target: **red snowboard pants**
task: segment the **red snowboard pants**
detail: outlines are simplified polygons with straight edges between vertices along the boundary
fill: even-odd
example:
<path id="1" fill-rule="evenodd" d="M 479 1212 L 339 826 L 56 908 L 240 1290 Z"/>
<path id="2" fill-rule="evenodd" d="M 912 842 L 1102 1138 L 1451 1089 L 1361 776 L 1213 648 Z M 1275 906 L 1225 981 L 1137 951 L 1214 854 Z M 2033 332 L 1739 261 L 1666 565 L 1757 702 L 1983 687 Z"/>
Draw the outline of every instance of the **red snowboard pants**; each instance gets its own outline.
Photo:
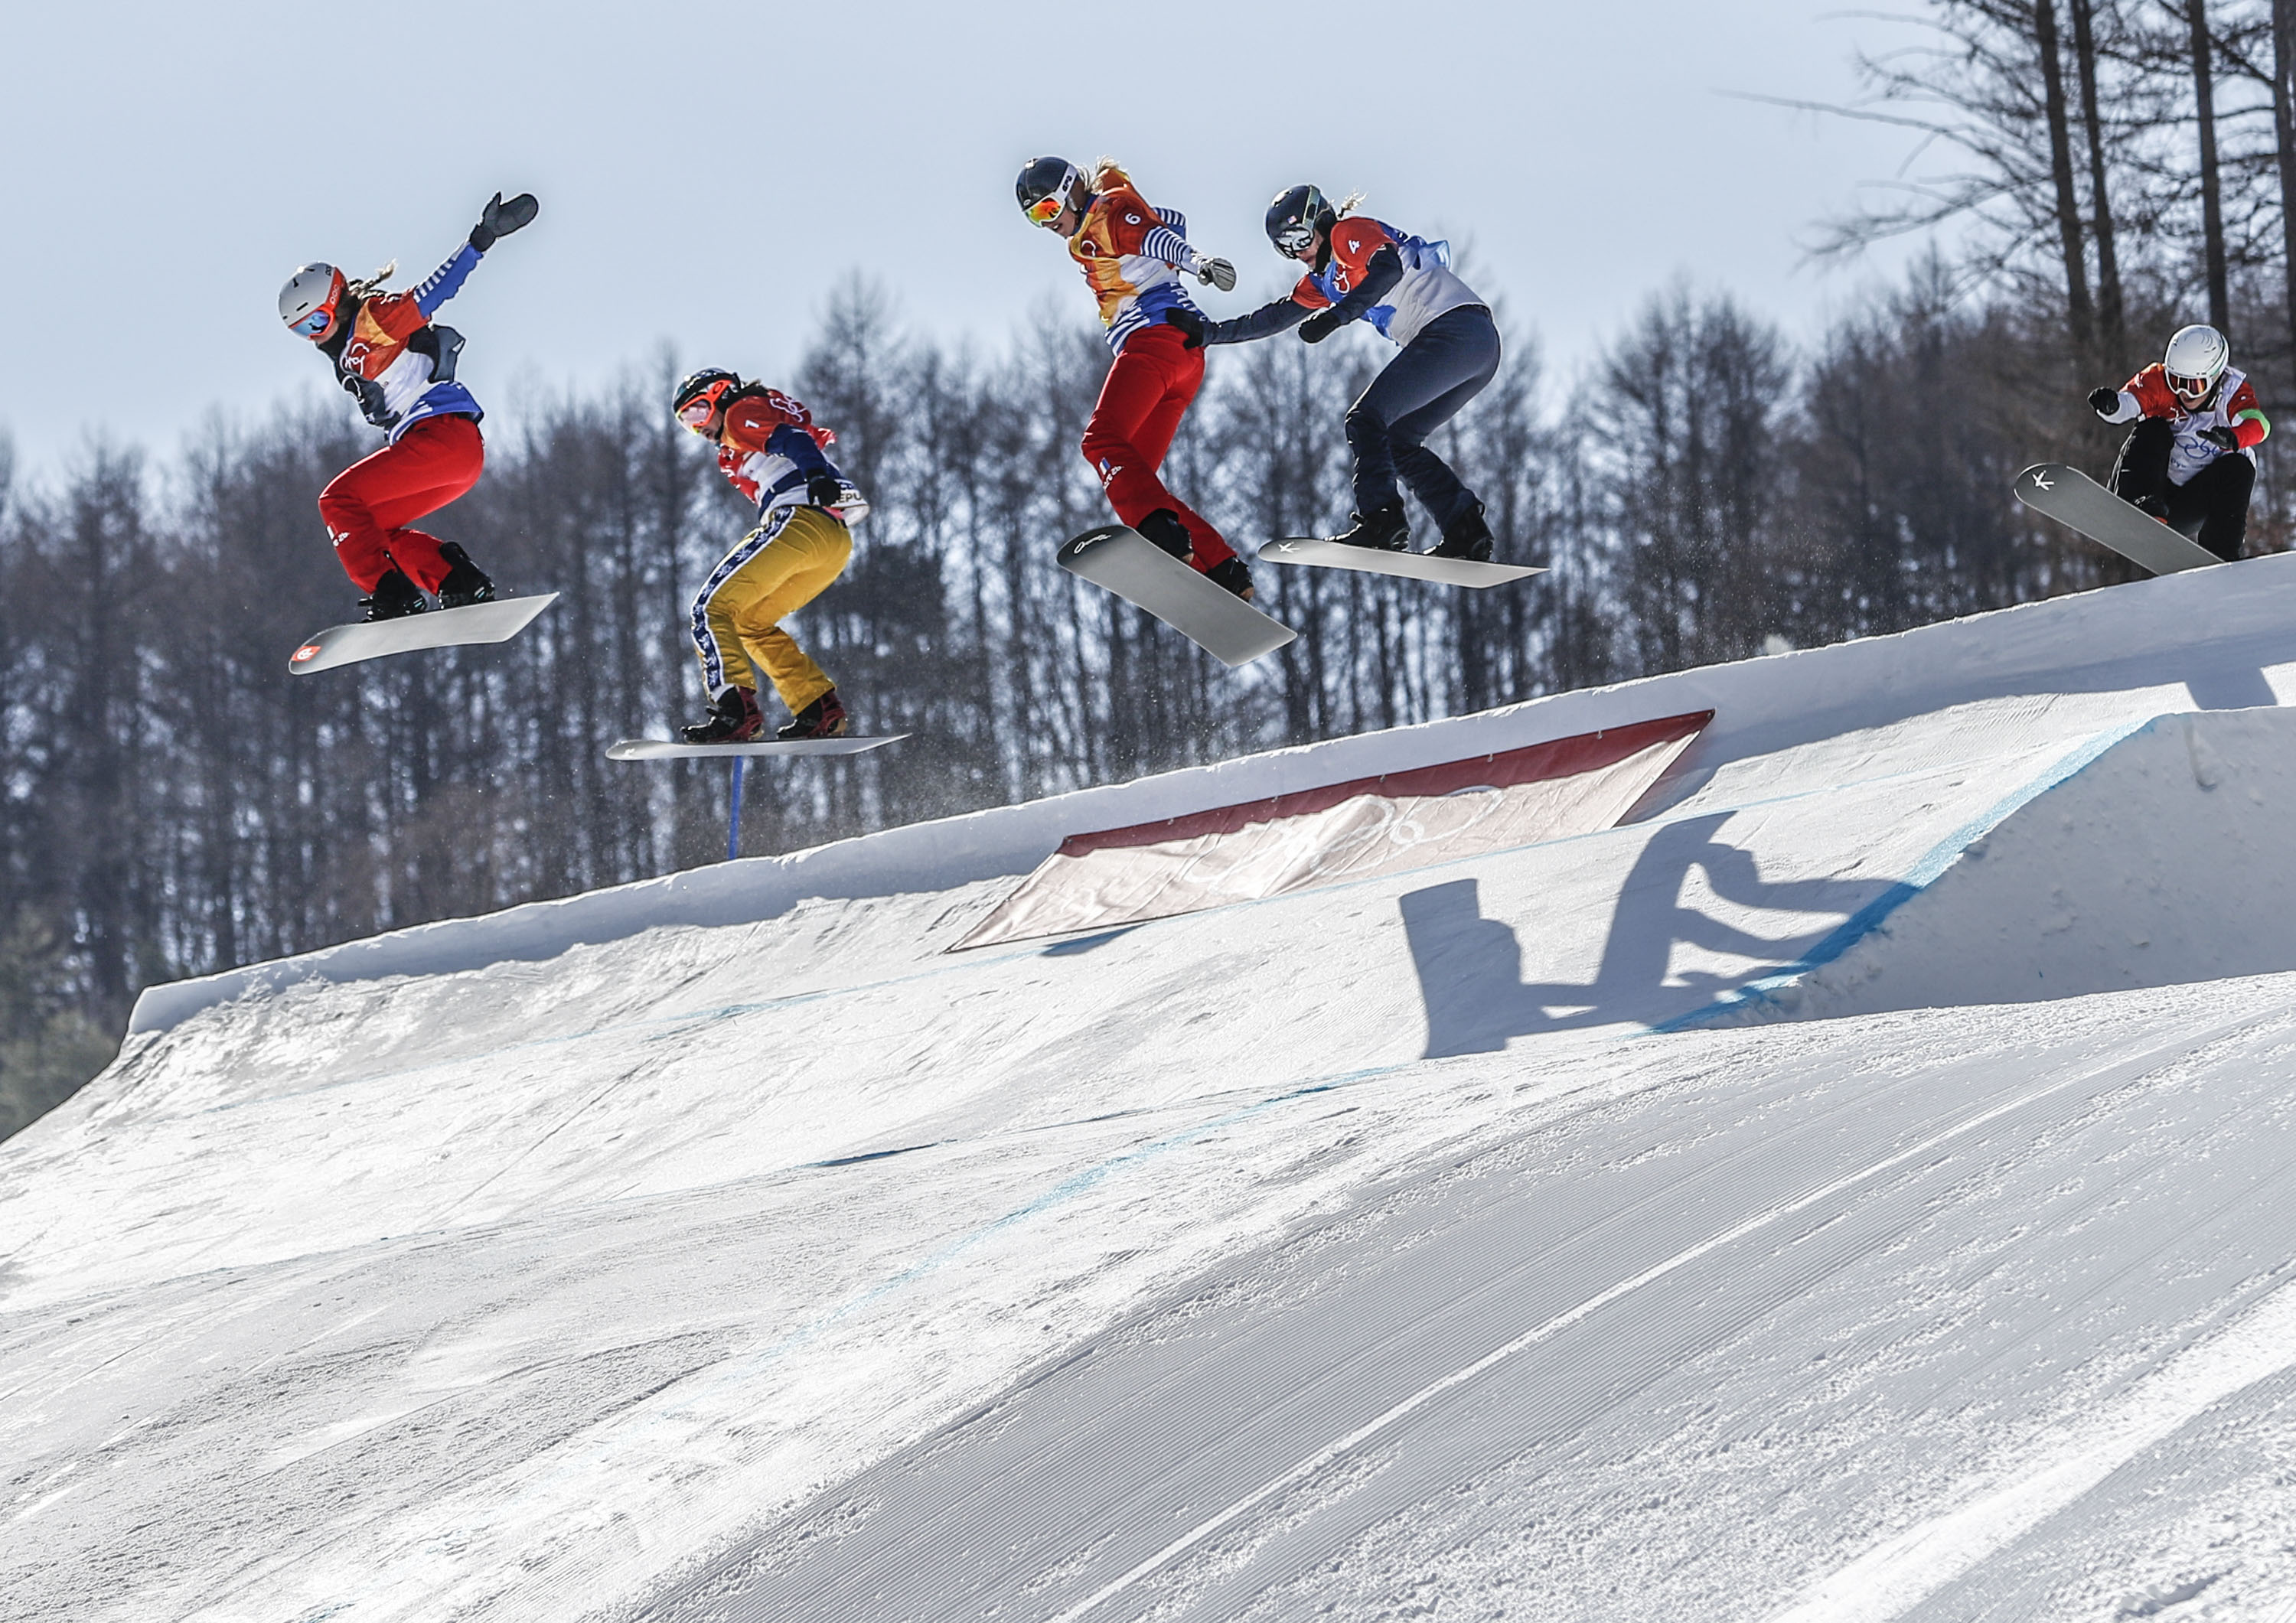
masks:
<path id="1" fill-rule="evenodd" d="M 330 481 L 319 496 L 319 509 L 346 573 L 363 592 L 372 594 L 394 564 L 424 591 L 435 592 L 451 570 L 435 537 L 406 526 L 463 496 L 479 480 L 483 463 L 483 443 L 477 422 L 464 415 L 440 415 L 419 421 L 392 444 L 351 465 Z"/>
<path id="2" fill-rule="evenodd" d="M 1188 531 L 1193 546 L 1193 567 L 1204 572 L 1234 555 L 1233 549 L 1210 523 L 1173 496 L 1157 475 L 1185 411 L 1201 387 L 1204 368 L 1203 351 L 1186 348 L 1177 329 L 1160 323 L 1131 333 L 1111 365 L 1082 439 L 1082 454 L 1096 472 L 1119 518 L 1131 527 L 1159 508 L 1175 511 Z"/>

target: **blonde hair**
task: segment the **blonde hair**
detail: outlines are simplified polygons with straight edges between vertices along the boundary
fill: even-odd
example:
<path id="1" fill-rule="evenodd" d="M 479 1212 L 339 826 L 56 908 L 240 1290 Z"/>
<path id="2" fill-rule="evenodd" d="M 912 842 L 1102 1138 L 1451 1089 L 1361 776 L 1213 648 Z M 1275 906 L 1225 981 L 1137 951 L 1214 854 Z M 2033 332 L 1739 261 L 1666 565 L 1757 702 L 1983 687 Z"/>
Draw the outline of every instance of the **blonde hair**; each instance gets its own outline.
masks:
<path id="1" fill-rule="evenodd" d="M 348 296 L 362 302 L 383 291 L 383 284 L 396 273 L 396 263 L 394 259 L 365 279 L 347 282 L 345 291 Z"/>
<path id="2" fill-rule="evenodd" d="M 1088 171 L 1088 184 L 1095 193 L 1111 183 L 1129 184 L 1129 176 L 1115 159 L 1103 154 L 1093 160 Z"/>
<path id="3" fill-rule="evenodd" d="M 1337 217 L 1346 217 L 1350 215 L 1365 201 L 1365 193 L 1360 189 L 1349 193 L 1338 206 L 1336 211 Z"/>

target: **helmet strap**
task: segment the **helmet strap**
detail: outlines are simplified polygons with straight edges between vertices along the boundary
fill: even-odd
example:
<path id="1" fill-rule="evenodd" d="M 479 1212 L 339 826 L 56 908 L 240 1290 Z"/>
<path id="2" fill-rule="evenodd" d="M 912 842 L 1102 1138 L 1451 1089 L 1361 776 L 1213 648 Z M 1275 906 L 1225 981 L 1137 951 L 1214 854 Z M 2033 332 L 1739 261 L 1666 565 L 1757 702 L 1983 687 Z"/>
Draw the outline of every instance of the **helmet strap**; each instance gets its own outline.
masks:
<path id="1" fill-rule="evenodd" d="M 339 359 L 347 344 L 348 338 L 365 301 L 347 290 L 338 299 L 330 330 L 314 341 L 316 348 L 332 360 Z"/>

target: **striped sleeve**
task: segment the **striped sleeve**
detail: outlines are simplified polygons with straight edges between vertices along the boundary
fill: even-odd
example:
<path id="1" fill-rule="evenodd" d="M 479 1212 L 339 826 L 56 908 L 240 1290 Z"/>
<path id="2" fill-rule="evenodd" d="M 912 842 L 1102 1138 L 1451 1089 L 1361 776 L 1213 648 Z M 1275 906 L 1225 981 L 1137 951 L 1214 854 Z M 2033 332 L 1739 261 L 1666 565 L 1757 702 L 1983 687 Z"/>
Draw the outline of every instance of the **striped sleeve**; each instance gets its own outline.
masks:
<path id="1" fill-rule="evenodd" d="M 1168 225 L 1159 225 L 1149 230 L 1143 238 L 1140 251 L 1144 255 L 1164 260 L 1177 266 L 1185 266 L 1193 263 L 1195 253 L 1178 232 Z"/>
<path id="2" fill-rule="evenodd" d="M 430 316 L 456 293 L 480 257 L 477 249 L 465 241 L 450 258 L 410 291 L 424 317 Z"/>

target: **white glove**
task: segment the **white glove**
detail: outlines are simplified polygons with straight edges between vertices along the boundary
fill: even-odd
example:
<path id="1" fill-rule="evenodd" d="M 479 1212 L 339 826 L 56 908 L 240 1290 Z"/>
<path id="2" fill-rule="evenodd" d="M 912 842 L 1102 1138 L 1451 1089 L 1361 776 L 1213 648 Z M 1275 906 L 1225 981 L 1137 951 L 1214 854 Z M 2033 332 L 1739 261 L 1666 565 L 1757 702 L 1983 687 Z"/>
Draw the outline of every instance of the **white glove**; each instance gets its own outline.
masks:
<path id="1" fill-rule="evenodd" d="M 1207 257 L 1198 254 L 1193 270 L 1202 282 L 1223 292 L 1233 291 L 1237 280 L 1236 271 L 1231 263 L 1223 258 Z"/>

